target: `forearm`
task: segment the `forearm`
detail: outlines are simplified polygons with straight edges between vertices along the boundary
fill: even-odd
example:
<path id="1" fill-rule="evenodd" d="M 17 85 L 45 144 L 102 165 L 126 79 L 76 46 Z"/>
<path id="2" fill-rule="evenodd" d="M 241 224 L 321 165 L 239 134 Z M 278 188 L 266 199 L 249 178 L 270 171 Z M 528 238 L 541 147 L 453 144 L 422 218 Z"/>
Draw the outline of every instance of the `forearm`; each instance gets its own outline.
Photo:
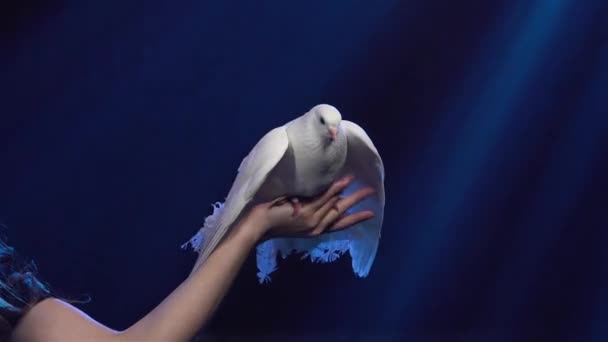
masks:
<path id="1" fill-rule="evenodd" d="M 276 236 L 308 237 L 321 235 L 328 226 L 330 231 L 336 231 L 372 217 L 373 213 L 368 211 L 342 216 L 345 211 L 362 198 L 371 193 L 364 188 L 338 201 L 338 194 L 349 182 L 341 181 L 335 183 L 323 196 L 316 200 L 305 204 L 297 216 L 289 204 L 277 204 L 273 202 L 255 206 L 241 222 L 235 226 L 224 240 L 198 269 L 193 272 L 186 280 L 152 311 L 125 331 L 117 332 L 100 324 L 73 306 L 63 301 L 50 298 L 37 304 L 26 313 L 13 333 L 12 341 L 105 341 L 109 342 L 126 341 L 184 341 L 191 340 L 197 332 L 209 319 L 223 298 L 249 253 L 262 237 L 269 237 L 269 232 Z M 284 230 L 276 230 L 280 226 Z"/>
<path id="2" fill-rule="evenodd" d="M 167 341 L 189 341 L 210 318 L 234 280 L 249 253 L 259 239 L 259 235 L 254 233 L 258 228 L 251 226 L 251 221 L 245 223 L 236 227 L 197 270 L 191 274 L 188 278 L 149 314 L 125 331 L 119 334 L 120 338 L 126 340 Z"/>

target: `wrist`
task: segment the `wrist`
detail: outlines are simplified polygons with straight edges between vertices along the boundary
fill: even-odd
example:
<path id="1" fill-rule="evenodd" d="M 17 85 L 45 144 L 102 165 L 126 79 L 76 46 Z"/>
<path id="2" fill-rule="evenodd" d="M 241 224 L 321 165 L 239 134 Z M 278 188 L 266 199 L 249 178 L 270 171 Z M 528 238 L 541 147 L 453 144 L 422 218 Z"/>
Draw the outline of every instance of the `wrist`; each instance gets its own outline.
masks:
<path id="1" fill-rule="evenodd" d="M 258 214 L 254 207 L 237 225 L 235 231 L 235 235 L 239 236 L 246 241 L 251 244 L 255 245 L 260 242 L 263 238 L 268 232 L 268 225 Z"/>

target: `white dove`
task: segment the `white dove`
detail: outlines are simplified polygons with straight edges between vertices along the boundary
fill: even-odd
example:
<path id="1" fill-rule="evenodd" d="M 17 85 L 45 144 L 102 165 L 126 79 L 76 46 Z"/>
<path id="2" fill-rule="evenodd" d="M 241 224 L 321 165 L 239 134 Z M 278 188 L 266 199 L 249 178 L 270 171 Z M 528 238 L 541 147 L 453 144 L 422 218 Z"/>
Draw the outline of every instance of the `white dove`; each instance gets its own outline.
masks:
<path id="1" fill-rule="evenodd" d="M 383 220 L 385 198 L 384 187 L 384 168 L 382 160 L 372 141 L 361 127 L 351 121 L 343 120 L 338 110 L 331 105 L 321 104 L 283 126 L 270 130 L 254 147 L 241 163 L 235 180 L 224 203 L 215 203 L 213 213 L 206 218 L 203 227 L 182 247 L 186 248 L 189 244 L 200 254 L 193 270 L 203 263 L 240 216 L 255 204 L 271 201 L 280 197 L 287 197 L 294 200 L 294 211 L 298 208 L 297 197 L 314 197 L 325 191 L 335 180 L 348 174 L 353 175 L 355 180 L 344 192 L 345 196 L 364 186 L 372 186 L 375 192 L 352 207 L 349 211 L 372 210 L 376 216 L 343 230 L 323 234 L 313 238 L 278 238 L 267 240 L 257 246 L 257 257 L 258 275 L 260 282 L 268 281 L 270 273 L 276 270 L 278 251 L 284 258 L 292 252 L 305 252 L 304 257 L 310 256 L 312 262 L 327 262 L 334 261 L 347 250 L 351 253 L 353 272 L 362 278 L 368 275 L 377 252 Z"/>

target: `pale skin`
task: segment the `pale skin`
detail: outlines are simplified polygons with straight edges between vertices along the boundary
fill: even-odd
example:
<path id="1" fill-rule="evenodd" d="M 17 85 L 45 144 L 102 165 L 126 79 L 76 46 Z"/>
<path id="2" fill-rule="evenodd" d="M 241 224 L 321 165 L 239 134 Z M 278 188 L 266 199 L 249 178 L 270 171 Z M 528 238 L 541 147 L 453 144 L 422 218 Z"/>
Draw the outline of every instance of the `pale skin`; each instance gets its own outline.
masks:
<path id="1" fill-rule="evenodd" d="M 282 199 L 255 206 L 241 219 L 206 261 L 185 280 L 153 310 L 125 330 L 119 331 L 106 327 L 75 307 L 59 299 L 49 298 L 37 304 L 24 316 L 14 332 L 11 341 L 25 341 L 29 342 L 44 341 L 187 341 L 191 340 L 211 317 L 225 295 L 251 250 L 261 241 L 270 237 L 312 237 L 329 232 L 347 228 L 354 224 L 373 217 L 373 212 L 364 211 L 346 215 L 345 211 L 362 199 L 373 193 L 372 188 L 363 188 L 346 197 L 340 197 L 340 193 L 353 181 L 351 176 L 335 182 L 324 194 L 308 202 L 299 202 L 296 214 L 293 205 Z"/>

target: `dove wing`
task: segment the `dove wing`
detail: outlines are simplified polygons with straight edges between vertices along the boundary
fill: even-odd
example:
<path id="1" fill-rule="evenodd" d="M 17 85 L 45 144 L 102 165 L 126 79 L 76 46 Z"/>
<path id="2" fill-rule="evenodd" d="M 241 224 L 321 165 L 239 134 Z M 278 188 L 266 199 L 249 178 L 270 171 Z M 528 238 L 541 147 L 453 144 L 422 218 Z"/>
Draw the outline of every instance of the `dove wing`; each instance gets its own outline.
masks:
<path id="1" fill-rule="evenodd" d="M 204 262 L 212 251 L 216 248 L 218 244 L 266 180 L 269 174 L 276 166 L 283 157 L 289 146 L 289 141 L 285 125 L 274 129 L 265 134 L 240 164 L 236 178 L 227 196 L 222 210 L 212 231 L 206 234 L 198 259 L 193 270 L 197 269 L 200 264 Z"/>
<path id="2" fill-rule="evenodd" d="M 385 200 L 384 179 L 384 169 L 383 162 L 375 146 L 364 130 L 356 124 L 346 120 L 342 120 L 341 125 L 347 137 L 347 156 L 343 170 L 344 174 L 352 174 L 355 178 L 355 182 L 345 190 L 344 195 L 351 193 L 364 186 L 372 186 L 376 192 L 351 208 L 350 212 L 357 212 L 363 210 L 371 210 L 376 214 L 373 218 L 357 224 L 348 229 L 351 241 L 349 249 L 352 259 L 352 266 L 356 274 L 362 277 L 367 276 L 375 258 L 380 238 L 383 221 Z"/>

